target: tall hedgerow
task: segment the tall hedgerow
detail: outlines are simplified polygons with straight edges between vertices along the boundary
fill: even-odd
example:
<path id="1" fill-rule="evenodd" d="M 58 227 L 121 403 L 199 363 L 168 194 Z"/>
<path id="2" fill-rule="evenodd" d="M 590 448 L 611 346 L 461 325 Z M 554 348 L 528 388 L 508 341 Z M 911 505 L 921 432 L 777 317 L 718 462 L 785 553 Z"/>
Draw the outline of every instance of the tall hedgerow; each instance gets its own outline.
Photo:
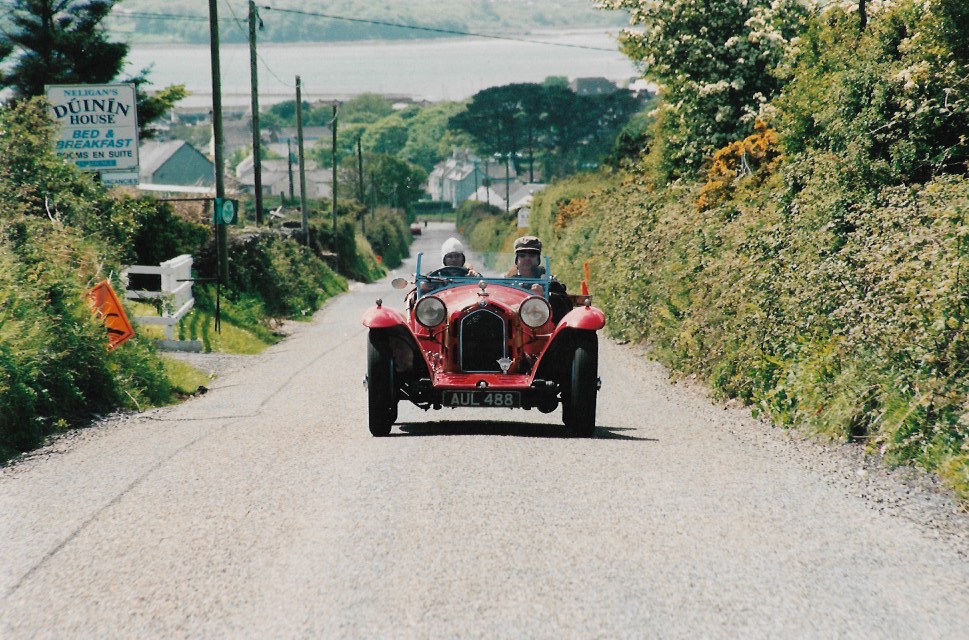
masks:
<path id="1" fill-rule="evenodd" d="M 768 121 L 750 136 L 741 129 L 710 153 L 704 181 L 680 180 L 668 185 L 649 161 L 623 174 L 579 177 L 538 194 L 532 210 L 532 230 L 542 236 L 550 255 L 572 257 L 556 270 L 575 280 L 584 257 L 591 256 L 593 296 L 608 314 L 608 332 L 644 343 L 679 375 L 690 372 L 707 381 L 720 395 L 740 398 L 776 421 L 846 440 L 857 440 L 894 462 L 914 463 L 937 472 L 969 499 L 969 242 L 969 120 L 969 4 L 946 0 L 882 3 L 863 30 L 857 17 L 836 4 L 814 14 L 771 73 L 778 81 L 776 98 L 758 111 Z M 655 40 L 703 38 L 700 22 Z M 662 126 L 654 130 L 652 149 L 681 143 Z M 632 2 L 659 13 L 704 3 L 660 3 Z M 702 112 L 697 122 L 673 123 L 701 136 Z"/>

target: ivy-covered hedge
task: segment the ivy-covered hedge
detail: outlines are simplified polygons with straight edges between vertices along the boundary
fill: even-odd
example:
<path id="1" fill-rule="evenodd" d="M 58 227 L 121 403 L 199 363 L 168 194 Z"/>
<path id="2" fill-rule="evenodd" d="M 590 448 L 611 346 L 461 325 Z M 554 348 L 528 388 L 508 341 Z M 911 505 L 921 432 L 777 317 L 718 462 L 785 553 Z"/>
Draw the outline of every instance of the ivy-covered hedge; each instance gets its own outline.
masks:
<path id="1" fill-rule="evenodd" d="M 608 314 L 607 330 L 614 336 L 648 343 L 654 355 L 677 372 L 697 374 L 724 396 L 741 398 L 779 423 L 797 425 L 841 439 L 859 439 L 896 462 L 914 461 L 939 473 L 969 497 L 969 278 L 969 178 L 945 176 L 920 186 L 884 188 L 875 202 L 846 216 L 840 208 L 835 159 L 813 157 L 788 165 L 762 188 L 747 190 L 742 186 L 724 206 L 700 212 L 695 205 L 702 185 L 678 185 L 658 190 L 634 179 L 600 178 L 598 188 L 585 193 L 583 211 L 565 226 L 556 225 L 557 213 L 568 204 L 568 185 L 553 187 L 539 197 L 532 212 L 533 231 L 542 237 L 561 277 L 571 283 L 580 281 L 582 261 L 591 256 L 591 293 Z"/>

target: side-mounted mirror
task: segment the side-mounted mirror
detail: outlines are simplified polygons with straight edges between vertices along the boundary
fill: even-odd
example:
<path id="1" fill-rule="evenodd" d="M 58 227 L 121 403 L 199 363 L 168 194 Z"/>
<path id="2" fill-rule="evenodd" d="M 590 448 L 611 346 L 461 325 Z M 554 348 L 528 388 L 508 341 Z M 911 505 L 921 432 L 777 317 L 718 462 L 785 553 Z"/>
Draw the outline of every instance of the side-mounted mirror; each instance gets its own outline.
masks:
<path id="1" fill-rule="evenodd" d="M 405 278 L 397 277 L 399 278 L 394 278 L 391 282 L 392 287 L 396 289 L 405 289 L 409 285 L 409 281 Z"/>

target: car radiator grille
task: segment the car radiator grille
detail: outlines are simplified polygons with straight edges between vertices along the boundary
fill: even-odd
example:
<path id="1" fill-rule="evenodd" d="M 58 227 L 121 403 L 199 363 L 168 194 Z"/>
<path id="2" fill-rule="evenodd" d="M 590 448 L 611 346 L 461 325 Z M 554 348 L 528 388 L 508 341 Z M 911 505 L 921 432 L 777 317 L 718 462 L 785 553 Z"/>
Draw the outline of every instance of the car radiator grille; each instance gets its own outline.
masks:
<path id="1" fill-rule="evenodd" d="M 462 371 L 469 372 L 500 372 L 498 361 L 506 355 L 505 346 L 506 342 L 505 329 L 505 322 L 503 318 L 488 310 L 478 310 L 467 315 L 461 320 L 460 329 L 460 366 Z"/>

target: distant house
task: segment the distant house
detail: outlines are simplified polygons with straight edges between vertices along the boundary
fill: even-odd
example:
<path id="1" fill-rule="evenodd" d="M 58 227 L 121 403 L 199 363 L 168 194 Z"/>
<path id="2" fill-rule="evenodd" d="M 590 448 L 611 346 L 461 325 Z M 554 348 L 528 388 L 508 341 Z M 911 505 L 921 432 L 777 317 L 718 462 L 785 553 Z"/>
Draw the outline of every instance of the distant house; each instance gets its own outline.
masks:
<path id="1" fill-rule="evenodd" d="M 224 118 L 223 125 L 222 129 L 223 133 L 223 152 L 225 157 L 228 157 L 240 149 L 251 148 L 252 144 L 252 132 L 250 119 L 247 117 L 234 119 Z M 210 141 L 209 146 L 211 154 L 214 155 L 214 136 Z"/>
<path id="2" fill-rule="evenodd" d="M 466 149 L 454 149 L 450 157 L 435 166 L 428 177 L 428 186 L 427 190 L 433 200 L 449 202 L 452 207 L 457 207 L 465 200 L 472 196 L 484 177 L 483 171 L 479 168 L 480 160 Z"/>
<path id="3" fill-rule="evenodd" d="M 509 210 L 516 210 L 525 207 L 529 207 L 532 202 L 534 194 L 544 190 L 546 186 L 545 184 L 531 183 L 521 185 L 511 193 L 508 204 Z"/>
<path id="4" fill-rule="evenodd" d="M 482 186 L 468 199 L 474 201 L 485 202 L 500 209 L 505 209 L 506 205 L 506 201 L 502 195 L 489 187 Z"/>
<path id="5" fill-rule="evenodd" d="M 509 190 L 514 191 L 520 184 L 516 170 L 510 163 L 507 169 L 504 163 L 490 158 L 482 160 L 476 157 L 468 149 L 455 149 L 450 157 L 435 166 L 428 177 L 427 190 L 433 200 L 450 202 L 453 207 L 457 207 L 467 199 L 475 199 L 475 195 L 488 192 L 500 194 L 501 206 L 504 207 L 504 198 Z M 476 199 L 491 201 L 491 194 Z"/>
<path id="6" fill-rule="evenodd" d="M 142 143 L 139 149 L 140 165 L 140 182 L 150 184 L 189 186 L 213 186 L 215 181 L 215 172 L 214 163 L 189 143 L 177 140 L 160 142 L 151 140 Z"/>
<path id="7" fill-rule="evenodd" d="M 570 89 L 578 95 L 607 95 L 615 92 L 618 88 L 616 84 L 603 77 L 590 77 L 586 78 L 576 78 L 569 83 Z"/>
<path id="8" fill-rule="evenodd" d="M 264 195 L 290 194 L 290 169 L 288 161 L 284 159 L 261 160 L 261 174 L 262 190 Z M 316 199 L 330 197 L 332 193 L 332 171 L 328 169 L 319 169 L 315 161 L 305 160 L 307 197 Z M 253 157 L 250 153 L 235 169 L 235 174 L 242 192 L 248 194 L 255 194 L 255 185 Z M 294 162 L 292 167 L 293 191 L 295 196 L 299 196 L 299 172 L 298 163 Z"/>
<path id="9" fill-rule="evenodd" d="M 321 139 L 330 139 L 332 135 L 329 127 L 323 126 L 303 126 L 303 133 L 304 149 L 310 146 Z M 291 140 L 294 153 L 297 151 L 298 131 L 296 127 L 284 127 L 277 131 L 270 132 L 269 141 L 272 143 L 286 143 L 287 140 Z M 251 133 L 250 135 L 250 145 L 251 143 Z"/>

